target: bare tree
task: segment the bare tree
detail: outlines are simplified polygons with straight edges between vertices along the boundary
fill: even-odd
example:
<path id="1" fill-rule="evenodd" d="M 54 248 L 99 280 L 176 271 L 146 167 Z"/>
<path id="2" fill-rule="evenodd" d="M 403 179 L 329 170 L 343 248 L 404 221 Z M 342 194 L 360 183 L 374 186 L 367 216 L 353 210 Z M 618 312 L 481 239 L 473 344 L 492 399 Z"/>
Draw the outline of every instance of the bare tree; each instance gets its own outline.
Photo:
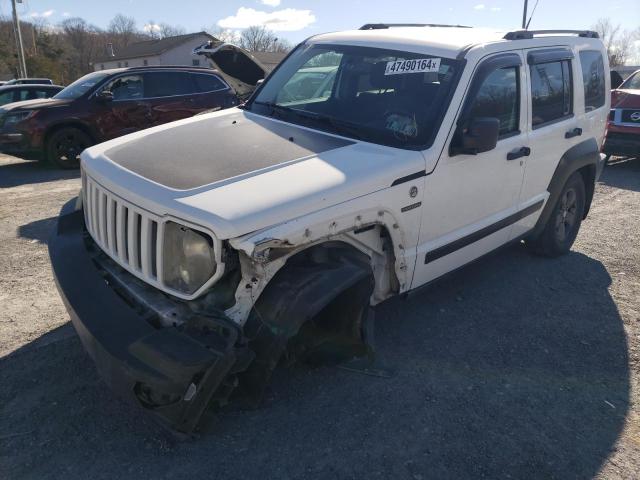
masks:
<path id="1" fill-rule="evenodd" d="M 65 20 L 60 24 L 66 40 L 71 47 L 68 51 L 69 72 L 72 78 L 86 73 L 92 69 L 92 62 L 99 51 L 102 51 L 102 41 L 99 29 L 87 23 L 84 19 L 77 17 L 73 17 Z"/>
<path id="2" fill-rule="evenodd" d="M 620 25 L 614 25 L 609 18 L 600 18 L 592 28 L 598 33 L 604 44 L 609 58 L 609 63 L 611 67 L 623 65 L 628 61 L 633 53 L 634 42 L 639 36 L 638 29 L 634 32 L 626 31 L 622 31 Z"/>
<path id="3" fill-rule="evenodd" d="M 108 31 L 111 37 L 111 43 L 113 43 L 116 48 L 123 48 L 138 40 L 140 35 L 136 27 L 136 22 L 134 18 L 126 16 L 122 14 L 118 14 L 109 22 Z"/>
<path id="4" fill-rule="evenodd" d="M 161 39 L 162 38 L 169 37 L 173 36 L 184 35 L 186 32 L 184 28 L 179 26 L 174 26 L 164 23 L 160 23 L 158 32 Z"/>
<path id="5" fill-rule="evenodd" d="M 274 33 L 263 26 L 252 26 L 241 32 L 240 46 L 245 49 L 250 51 L 265 52 L 286 52 L 290 50 L 290 44 L 285 40 L 280 40 Z"/>
<path id="6" fill-rule="evenodd" d="M 212 28 L 204 28 L 202 29 L 209 33 L 217 39 L 225 43 L 230 43 L 236 45 L 240 45 L 241 41 L 241 36 L 238 32 L 228 29 L 224 29 L 220 27 L 214 27 Z"/>

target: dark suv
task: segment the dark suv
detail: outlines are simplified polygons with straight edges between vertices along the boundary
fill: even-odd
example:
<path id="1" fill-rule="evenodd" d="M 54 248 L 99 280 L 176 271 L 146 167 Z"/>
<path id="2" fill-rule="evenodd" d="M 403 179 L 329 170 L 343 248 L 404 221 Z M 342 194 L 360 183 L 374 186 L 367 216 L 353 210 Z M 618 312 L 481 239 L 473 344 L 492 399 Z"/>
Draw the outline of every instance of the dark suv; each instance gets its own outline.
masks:
<path id="1" fill-rule="evenodd" d="M 0 107 L 0 152 L 7 153 L 27 158 L 44 158 L 64 168 L 78 167 L 79 154 L 88 146 L 143 129 L 192 116 L 203 111 L 222 109 L 237 105 L 240 101 L 236 92 L 217 69 L 184 67 L 140 67 L 98 71 L 86 75 L 68 86 L 50 99 L 31 100 L 13 103 Z"/>

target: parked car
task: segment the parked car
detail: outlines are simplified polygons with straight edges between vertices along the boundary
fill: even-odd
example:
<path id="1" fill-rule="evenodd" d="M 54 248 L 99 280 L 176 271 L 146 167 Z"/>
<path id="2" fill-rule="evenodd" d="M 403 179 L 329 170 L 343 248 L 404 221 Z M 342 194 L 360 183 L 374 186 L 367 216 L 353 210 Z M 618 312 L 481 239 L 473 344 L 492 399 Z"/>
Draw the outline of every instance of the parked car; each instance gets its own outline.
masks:
<path id="1" fill-rule="evenodd" d="M 24 84 L 25 85 L 20 84 L 18 85 L 0 86 L 0 106 L 10 103 L 19 102 L 19 101 L 49 98 L 61 91 L 65 87 L 54 85 Z"/>
<path id="2" fill-rule="evenodd" d="M 372 307 L 389 298 L 416 290 L 504 245 L 521 240 L 535 253 L 551 257 L 568 253 L 588 212 L 604 160 L 600 152 L 610 105 L 607 51 L 594 31 L 526 31 L 504 32 L 472 28 L 375 24 L 359 30 L 313 36 L 297 47 L 267 78 L 243 106 L 179 121 L 90 147 L 82 153 L 82 194 L 65 205 L 48 246 L 54 274 L 75 328 L 104 378 L 113 388 L 180 432 L 192 431 L 207 405 L 223 404 L 235 390 L 257 403 L 281 355 L 312 362 L 370 358 Z M 329 67 L 311 88 L 300 88 L 300 79 L 318 65 Z"/>
<path id="3" fill-rule="evenodd" d="M 611 109 L 603 151 L 608 157 L 615 156 L 625 156 L 640 157 L 640 69 L 629 77 L 616 89 L 611 91 Z"/>
<path id="4" fill-rule="evenodd" d="M 5 83 L 5 85 L 16 85 L 37 84 L 43 85 L 46 84 L 53 85 L 53 80 L 46 78 L 19 78 L 17 79 L 10 80 Z"/>
<path id="5" fill-rule="evenodd" d="M 31 158 L 45 158 L 63 168 L 77 168 L 80 153 L 88 146 L 147 128 L 192 116 L 206 110 L 218 110 L 238 105 L 240 101 L 235 89 L 228 84 L 219 71 L 206 68 L 186 67 L 138 67 L 93 72 L 76 81 L 50 99 L 26 101 L 6 105 L 0 108 L 0 152 Z"/>

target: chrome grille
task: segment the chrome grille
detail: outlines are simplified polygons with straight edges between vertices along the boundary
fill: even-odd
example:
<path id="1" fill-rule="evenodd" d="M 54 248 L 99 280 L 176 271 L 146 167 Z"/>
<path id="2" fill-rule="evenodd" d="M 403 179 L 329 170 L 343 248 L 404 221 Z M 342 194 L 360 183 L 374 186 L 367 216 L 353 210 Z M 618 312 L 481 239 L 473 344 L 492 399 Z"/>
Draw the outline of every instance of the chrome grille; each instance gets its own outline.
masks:
<path id="1" fill-rule="evenodd" d="M 101 186 L 87 175 L 83 175 L 83 202 L 86 228 L 99 247 L 114 260 L 126 269 L 148 283 L 161 288 L 162 248 L 161 248 L 163 224 L 160 218 L 116 196 Z"/>

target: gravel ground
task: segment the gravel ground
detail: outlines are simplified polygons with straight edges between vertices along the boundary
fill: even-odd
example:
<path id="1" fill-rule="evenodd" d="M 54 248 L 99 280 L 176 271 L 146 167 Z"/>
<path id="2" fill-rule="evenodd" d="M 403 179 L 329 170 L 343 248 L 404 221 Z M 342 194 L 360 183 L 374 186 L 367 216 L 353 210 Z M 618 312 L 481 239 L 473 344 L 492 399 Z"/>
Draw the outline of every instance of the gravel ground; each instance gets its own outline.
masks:
<path id="1" fill-rule="evenodd" d="M 404 300 L 394 299 L 378 307 L 376 331 L 379 360 L 393 374 L 391 378 L 376 378 L 335 368 L 279 368 L 262 407 L 254 411 L 230 408 L 196 438 L 180 442 L 136 410 L 115 399 L 99 378 L 75 335 L 53 283 L 45 245 L 59 209 L 79 188 L 79 175 L 0 155 L 0 477 L 5 478 L 293 478 L 390 478 L 394 479 L 463 478 L 590 478 L 625 479 L 640 478 L 640 161 L 624 161 L 607 167 L 598 186 L 592 210 L 571 253 L 555 261 L 532 257 L 520 245 L 486 258 L 433 287 Z"/>

